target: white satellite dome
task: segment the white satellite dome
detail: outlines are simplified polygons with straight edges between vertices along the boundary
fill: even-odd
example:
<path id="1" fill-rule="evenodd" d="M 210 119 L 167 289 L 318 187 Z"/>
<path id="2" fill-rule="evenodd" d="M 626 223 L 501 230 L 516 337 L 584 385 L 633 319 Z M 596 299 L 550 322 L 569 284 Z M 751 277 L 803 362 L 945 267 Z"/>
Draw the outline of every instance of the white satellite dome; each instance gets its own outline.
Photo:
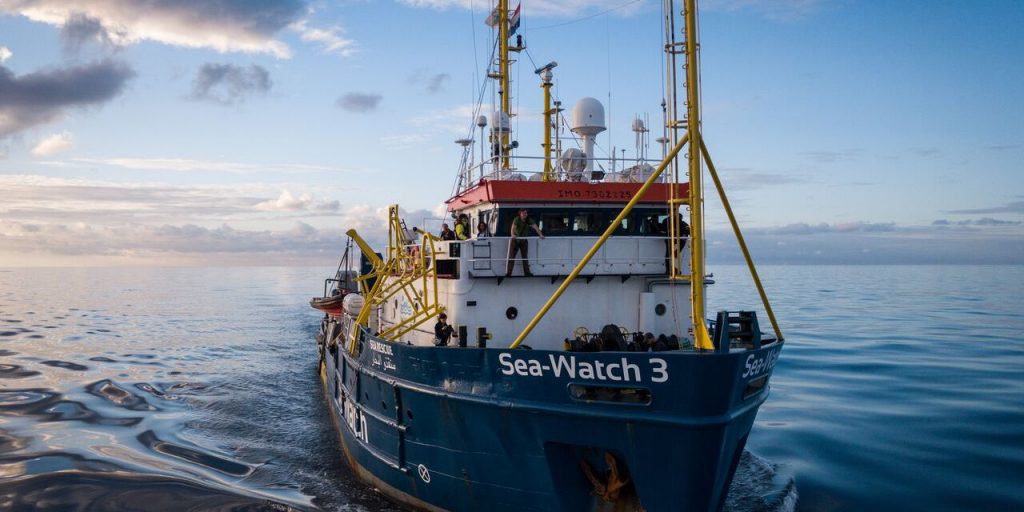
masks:
<path id="1" fill-rule="evenodd" d="M 491 115 L 491 127 L 492 131 L 504 133 L 510 131 L 510 122 L 508 114 L 500 111 L 494 111 Z"/>
<path id="2" fill-rule="evenodd" d="M 569 148 L 564 150 L 560 158 L 560 164 L 569 181 L 580 181 L 587 166 L 587 161 L 585 153 L 581 150 L 576 148 Z"/>
<path id="3" fill-rule="evenodd" d="M 605 119 L 605 111 L 601 102 L 594 98 L 588 96 L 577 101 L 572 110 L 572 124 L 571 131 L 581 135 L 595 135 L 606 130 Z"/>

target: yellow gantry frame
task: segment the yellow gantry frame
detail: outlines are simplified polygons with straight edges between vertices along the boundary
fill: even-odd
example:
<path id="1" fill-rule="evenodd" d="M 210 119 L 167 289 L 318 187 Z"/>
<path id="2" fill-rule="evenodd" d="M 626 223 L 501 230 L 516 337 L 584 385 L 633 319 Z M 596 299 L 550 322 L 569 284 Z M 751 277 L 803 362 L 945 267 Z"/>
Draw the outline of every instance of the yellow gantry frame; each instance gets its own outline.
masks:
<path id="1" fill-rule="evenodd" d="M 686 131 L 665 158 L 566 278 L 509 347 L 518 347 L 555 303 L 646 192 L 659 178 L 676 157 L 685 144 L 689 143 L 690 147 L 687 154 L 689 187 L 688 198 L 675 198 L 678 177 L 674 166 L 670 182 L 669 205 L 669 237 L 672 254 L 669 272 L 673 279 L 688 277 L 679 275 L 676 260 L 680 226 L 677 220 L 679 205 L 689 204 L 691 235 L 690 239 L 691 265 L 690 285 L 695 349 L 711 351 L 714 347 L 707 330 L 705 315 L 705 281 L 702 162 L 702 156 L 708 167 L 776 336 L 780 342 L 784 339 L 722 185 L 714 168 L 700 132 L 698 49 L 696 25 L 696 0 L 684 0 L 686 72 L 687 114 L 685 122 L 674 120 L 668 122 L 673 131 L 685 126 Z M 666 29 L 670 35 L 674 28 L 674 8 L 672 0 L 666 0 Z M 666 44 L 669 65 L 673 65 L 677 45 L 671 36 Z M 669 75 L 670 86 L 675 86 L 674 72 Z M 674 95 L 671 104 L 674 118 L 676 102 Z"/>
<path id="2" fill-rule="evenodd" d="M 386 260 L 381 260 L 369 245 L 353 230 L 346 231 L 372 263 L 372 271 L 357 278 L 364 295 L 364 305 L 356 319 L 350 337 L 348 351 L 354 355 L 358 346 L 359 330 L 367 327 L 372 311 L 397 294 L 402 292 L 413 308 L 414 314 L 377 334 L 388 341 L 396 341 L 406 334 L 444 311 L 445 307 L 439 303 L 437 282 L 435 237 L 429 233 L 422 233 L 423 239 L 417 251 L 410 251 L 411 246 L 406 236 L 406 230 L 400 218 L 398 205 L 390 205 L 389 210 L 389 236 Z M 419 292 L 411 285 L 417 281 L 421 284 Z M 371 280 L 375 280 L 372 287 L 367 285 Z"/>

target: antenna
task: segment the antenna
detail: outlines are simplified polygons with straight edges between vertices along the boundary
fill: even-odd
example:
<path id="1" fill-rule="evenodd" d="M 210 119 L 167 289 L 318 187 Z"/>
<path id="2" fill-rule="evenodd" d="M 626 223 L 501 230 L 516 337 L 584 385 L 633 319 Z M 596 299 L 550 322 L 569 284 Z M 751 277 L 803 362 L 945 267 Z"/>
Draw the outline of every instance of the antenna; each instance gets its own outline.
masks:
<path id="1" fill-rule="evenodd" d="M 550 71 L 559 65 L 556 61 L 553 61 L 535 70 L 535 74 L 540 75 L 545 71 Z"/>

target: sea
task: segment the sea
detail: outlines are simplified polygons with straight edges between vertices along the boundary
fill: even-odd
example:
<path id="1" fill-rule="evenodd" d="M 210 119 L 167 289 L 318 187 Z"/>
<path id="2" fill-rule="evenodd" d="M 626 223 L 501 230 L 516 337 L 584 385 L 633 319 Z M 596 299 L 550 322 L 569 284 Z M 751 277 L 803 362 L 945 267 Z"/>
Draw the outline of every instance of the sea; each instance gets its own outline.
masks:
<path id="1" fill-rule="evenodd" d="M 0 510 L 345 510 L 362 511 L 403 510 L 357 480 L 343 464 L 335 423 L 330 419 L 316 374 L 315 336 L 320 316 L 307 302 L 320 294 L 333 267 L 256 268 L 0 268 Z M 726 507 L 730 512 L 796 511 L 1024 511 L 1024 266 L 761 266 L 759 270 L 787 343 L 771 382 L 771 395 L 761 408 Z M 709 289 L 709 311 L 757 309 L 764 332 L 771 329 L 745 266 L 710 266 L 715 282 Z"/>

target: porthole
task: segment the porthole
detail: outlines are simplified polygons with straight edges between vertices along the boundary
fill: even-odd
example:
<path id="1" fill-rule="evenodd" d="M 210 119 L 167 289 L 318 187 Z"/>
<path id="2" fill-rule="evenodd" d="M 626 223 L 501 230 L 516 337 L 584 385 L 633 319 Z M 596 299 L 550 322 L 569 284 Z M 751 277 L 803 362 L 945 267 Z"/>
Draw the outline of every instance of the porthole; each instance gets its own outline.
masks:
<path id="1" fill-rule="evenodd" d="M 661 316 L 662 316 L 666 313 L 667 309 L 665 305 L 663 304 L 657 304 L 655 307 L 655 311 L 656 315 Z"/>
<path id="2" fill-rule="evenodd" d="M 513 320 L 517 318 L 518 314 L 518 312 L 517 308 L 513 307 L 509 307 L 505 312 L 506 316 L 509 320 Z"/>

